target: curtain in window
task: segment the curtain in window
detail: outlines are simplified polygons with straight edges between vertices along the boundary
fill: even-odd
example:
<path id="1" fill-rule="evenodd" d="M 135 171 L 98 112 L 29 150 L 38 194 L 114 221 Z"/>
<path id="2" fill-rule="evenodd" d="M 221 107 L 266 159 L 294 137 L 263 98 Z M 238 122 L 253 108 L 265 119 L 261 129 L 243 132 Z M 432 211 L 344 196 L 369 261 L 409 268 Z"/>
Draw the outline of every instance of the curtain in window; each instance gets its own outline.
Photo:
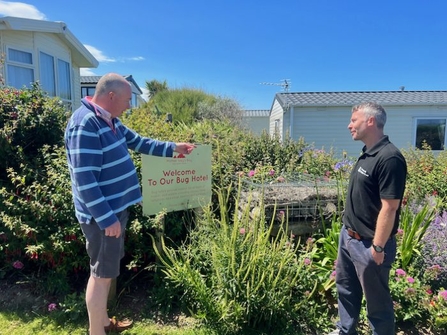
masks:
<path id="1" fill-rule="evenodd" d="M 25 68 L 7 64 L 7 85 L 20 89 L 25 86 L 31 89 L 31 85 L 34 80 L 34 73 L 33 69 L 29 68 Z"/>
<path id="2" fill-rule="evenodd" d="M 58 75 L 59 97 L 67 100 L 71 100 L 71 89 L 70 68 L 69 63 L 62 60 L 58 59 Z"/>
<path id="3" fill-rule="evenodd" d="M 54 57 L 42 52 L 40 54 L 40 80 L 41 88 L 45 91 L 51 96 L 56 96 L 55 80 Z"/>
<path id="4" fill-rule="evenodd" d="M 9 50 L 8 48 L 8 61 L 11 61 L 18 62 L 31 65 L 33 64 L 32 59 L 32 53 L 28 52 L 26 52 L 10 48 Z"/>
<path id="5" fill-rule="evenodd" d="M 34 70 L 30 67 L 33 63 L 32 57 L 32 53 L 9 48 L 8 50 L 7 67 L 7 85 L 17 88 L 22 88 L 25 86 L 29 88 L 31 87 L 31 83 L 34 82 Z M 25 65 L 23 67 L 16 63 L 21 63 Z M 10 64 L 11 61 L 17 64 Z"/>

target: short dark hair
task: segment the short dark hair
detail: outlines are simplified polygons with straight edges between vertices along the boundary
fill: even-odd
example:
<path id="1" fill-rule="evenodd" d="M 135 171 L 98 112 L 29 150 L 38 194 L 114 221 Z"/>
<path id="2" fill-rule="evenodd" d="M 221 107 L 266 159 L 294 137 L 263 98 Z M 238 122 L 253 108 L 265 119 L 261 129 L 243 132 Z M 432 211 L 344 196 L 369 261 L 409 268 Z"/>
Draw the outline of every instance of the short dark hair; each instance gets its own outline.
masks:
<path id="1" fill-rule="evenodd" d="M 383 129 L 385 125 L 387 118 L 386 112 L 385 110 L 381 105 L 374 102 L 364 102 L 353 106 L 352 111 L 353 112 L 361 110 L 367 117 L 374 117 L 377 123 L 377 127 L 380 129 Z"/>

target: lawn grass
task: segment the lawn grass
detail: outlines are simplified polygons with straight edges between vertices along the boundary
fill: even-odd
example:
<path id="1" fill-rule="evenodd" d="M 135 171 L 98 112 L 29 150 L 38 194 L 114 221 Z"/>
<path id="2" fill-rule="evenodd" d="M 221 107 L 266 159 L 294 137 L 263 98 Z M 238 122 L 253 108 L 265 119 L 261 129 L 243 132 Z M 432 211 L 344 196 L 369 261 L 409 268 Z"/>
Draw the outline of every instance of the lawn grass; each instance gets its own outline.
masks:
<path id="1" fill-rule="evenodd" d="M 79 322 L 60 324 L 46 316 L 37 315 L 32 315 L 22 312 L 10 312 L 0 311 L 0 323 L 2 326 L 0 334 L 9 335 L 88 335 L 88 320 L 84 320 Z M 156 324 L 152 321 L 147 320 L 135 321 L 133 328 L 120 333 L 124 335 L 211 335 L 216 334 L 210 330 L 202 329 L 198 329 L 193 326 L 181 326 Z"/>
<path id="2" fill-rule="evenodd" d="M 82 306 L 77 306 L 80 312 L 64 314 L 59 306 L 53 311 L 48 310 L 49 303 L 60 303 L 56 298 L 43 295 L 38 293 L 33 282 L 20 281 L 15 278 L 15 280 L 0 280 L 0 335 L 88 335 L 88 319 L 83 300 L 84 293 L 81 292 L 77 299 Z M 109 309 L 109 315 L 119 317 L 123 316 L 133 318 L 134 324 L 132 328 L 121 333 L 127 335 L 216 335 L 216 333 L 201 326 L 198 320 L 186 316 L 179 312 L 168 316 L 159 314 L 150 303 L 151 297 L 140 284 L 135 282 L 135 286 L 140 286 L 140 291 L 125 292 L 118 301 L 110 302 Z"/>

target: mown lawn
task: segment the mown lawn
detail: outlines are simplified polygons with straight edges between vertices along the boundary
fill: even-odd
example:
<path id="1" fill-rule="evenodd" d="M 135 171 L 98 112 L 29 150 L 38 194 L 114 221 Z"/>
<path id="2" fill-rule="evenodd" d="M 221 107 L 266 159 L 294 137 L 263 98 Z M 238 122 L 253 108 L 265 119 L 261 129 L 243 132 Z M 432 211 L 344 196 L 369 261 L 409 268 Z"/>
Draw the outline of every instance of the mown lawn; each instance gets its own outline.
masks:
<path id="1" fill-rule="evenodd" d="M 55 311 L 48 311 L 48 305 L 52 302 L 57 302 L 54 298 L 37 294 L 32 283 L 4 280 L 0 280 L 0 335 L 88 335 L 88 319 L 83 305 L 79 308 L 85 315 L 69 314 L 75 318 L 71 319 L 62 313 L 59 305 Z M 123 295 L 113 309 L 108 312 L 112 316 L 119 312 L 119 316 L 131 317 L 134 321 L 134 327 L 120 334 L 126 335 L 216 335 L 211 331 L 200 327 L 197 321 L 180 314 L 172 315 L 168 318 L 157 316 L 157 312 L 148 309 L 146 302 L 149 298 L 144 290 Z M 84 304 L 81 296 L 79 303 Z"/>
<path id="2" fill-rule="evenodd" d="M 60 325 L 47 317 L 38 315 L 29 315 L 19 312 L 10 312 L 0 311 L 0 323 L 2 326 L 0 330 L 0 334 L 11 335 L 88 335 L 87 320 L 85 322 L 65 323 L 65 325 Z M 154 324 L 156 323 L 147 320 L 135 321 L 134 327 L 121 333 L 124 335 L 209 335 L 214 334 L 210 331 L 196 329 L 192 326 L 182 326 Z"/>

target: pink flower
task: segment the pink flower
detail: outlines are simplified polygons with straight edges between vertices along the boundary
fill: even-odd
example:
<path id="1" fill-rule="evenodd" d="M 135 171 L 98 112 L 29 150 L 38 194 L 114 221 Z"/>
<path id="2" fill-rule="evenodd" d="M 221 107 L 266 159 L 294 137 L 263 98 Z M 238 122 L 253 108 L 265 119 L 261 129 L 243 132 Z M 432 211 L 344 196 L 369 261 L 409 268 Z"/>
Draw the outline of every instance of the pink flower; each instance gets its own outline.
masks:
<path id="1" fill-rule="evenodd" d="M 447 301 L 447 290 L 442 290 L 444 291 L 440 291 L 438 295 L 446 301 Z"/>
<path id="2" fill-rule="evenodd" d="M 414 281 L 414 278 L 410 277 L 407 277 L 407 281 L 411 284 L 414 283 L 415 279 Z"/>
<path id="3" fill-rule="evenodd" d="M 17 262 L 16 260 L 13 264 L 13 267 L 16 269 L 22 269 L 24 266 L 25 265 L 21 262 L 17 260 Z"/>
<path id="4" fill-rule="evenodd" d="M 240 228 L 239 233 L 242 235 L 244 235 L 246 232 L 245 228 Z"/>
<path id="5" fill-rule="evenodd" d="M 253 177 L 255 175 L 255 171 L 254 170 L 250 170 L 248 174 L 249 177 Z"/>
<path id="6" fill-rule="evenodd" d="M 275 174 L 275 170 L 271 169 L 269 172 L 269 175 L 272 176 Z"/>
<path id="7" fill-rule="evenodd" d="M 397 269 L 395 273 L 396 273 L 397 276 L 405 276 L 406 274 L 406 272 L 402 269 L 398 268 L 400 269 Z"/>
<path id="8" fill-rule="evenodd" d="M 306 265 L 310 265 L 311 264 L 311 260 L 309 258 L 305 258 L 307 259 L 304 259 L 304 264 Z"/>
<path id="9" fill-rule="evenodd" d="M 336 278 L 336 271 L 335 270 L 331 273 L 330 278 L 331 280 L 335 280 Z"/>
<path id="10" fill-rule="evenodd" d="M 414 288 L 407 288 L 405 292 L 406 292 L 406 294 L 410 295 L 414 295 L 416 291 L 415 290 Z"/>
<path id="11" fill-rule="evenodd" d="M 433 293 L 434 292 L 430 289 L 427 289 L 426 292 L 427 294 L 432 295 Z"/>
<path id="12" fill-rule="evenodd" d="M 314 239 L 311 237 L 309 237 L 306 242 L 306 243 L 309 247 L 313 246 L 314 242 Z"/>
<path id="13" fill-rule="evenodd" d="M 400 236 L 404 234 L 404 232 L 400 227 L 397 231 L 397 235 L 401 235 Z"/>
<path id="14" fill-rule="evenodd" d="M 48 311 L 51 312 L 55 310 L 56 310 L 57 306 L 57 304 L 55 303 L 50 303 L 48 306 Z"/>

